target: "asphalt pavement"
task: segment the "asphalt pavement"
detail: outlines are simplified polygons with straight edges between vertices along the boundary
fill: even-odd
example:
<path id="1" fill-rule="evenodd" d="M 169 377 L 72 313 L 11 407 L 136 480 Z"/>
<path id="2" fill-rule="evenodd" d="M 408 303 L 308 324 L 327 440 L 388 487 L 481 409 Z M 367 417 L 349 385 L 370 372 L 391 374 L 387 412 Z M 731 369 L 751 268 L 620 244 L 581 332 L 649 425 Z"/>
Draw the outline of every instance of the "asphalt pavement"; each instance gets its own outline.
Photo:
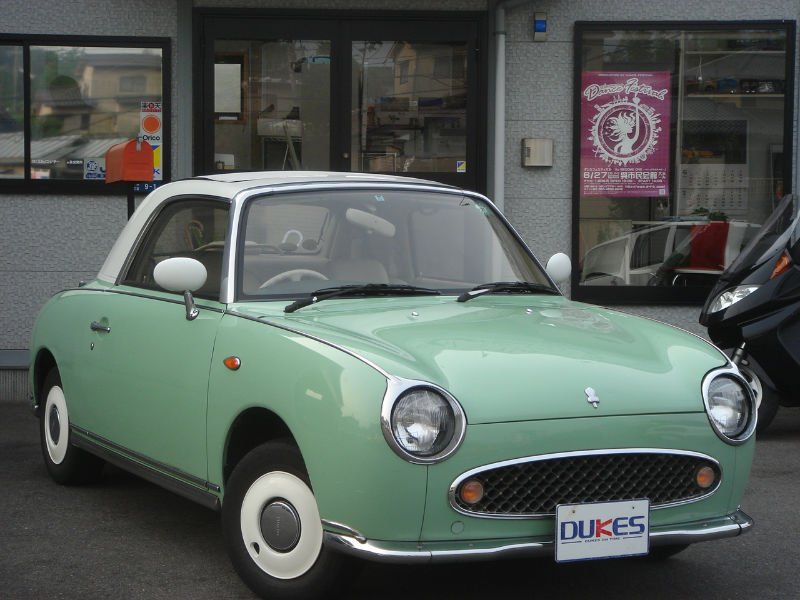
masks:
<path id="1" fill-rule="evenodd" d="M 17 600 L 66 599 L 251 599 L 256 598 L 237 577 L 225 555 L 218 514 L 124 472 L 108 467 L 101 483 L 84 487 L 62 487 L 49 480 L 40 456 L 37 424 L 25 404 L 0 402 L 0 599 Z M 782 409 L 770 430 L 758 440 L 756 458 L 743 507 L 757 522 L 751 532 L 738 538 L 697 544 L 669 560 L 622 559 L 558 565 L 547 559 L 522 560 L 415 567 L 366 564 L 354 580 L 345 598 L 354 600 L 501 599 L 590 598 L 639 599 L 783 599 L 799 597 L 797 536 L 800 531 L 800 409 Z"/>

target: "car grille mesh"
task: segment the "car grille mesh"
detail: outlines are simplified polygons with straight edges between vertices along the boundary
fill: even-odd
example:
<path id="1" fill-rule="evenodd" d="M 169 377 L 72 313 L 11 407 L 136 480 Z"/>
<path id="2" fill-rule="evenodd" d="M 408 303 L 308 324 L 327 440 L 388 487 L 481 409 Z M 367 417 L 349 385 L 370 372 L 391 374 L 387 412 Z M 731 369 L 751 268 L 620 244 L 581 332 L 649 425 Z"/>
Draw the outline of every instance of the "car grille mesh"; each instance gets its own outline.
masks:
<path id="1" fill-rule="evenodd" d="M 485 491 L 483 499 L 475 504 L 466 504 L 459 495 L 461 481 L 452 500 L 461 511 L 493 516 L 542 516 L 554 514 L 558 505 L 640 499 L 649 499 L 652 507 L 697 499 L 712 493 L 717 484 L 709 489 L 700 488 L 695 481 L 697 470 L 705 465 L 713 468 L 716 474 L 716 483 L 720 480 L 719 466 L 713 461 L 701 456 L 667 453 L 636 453 L 632 452 L 566 456 L 543 459 L 534 459 L 513 464 L 488 468 L 470 476 L 465 481 L 476 479 L 482 483 Z"/>

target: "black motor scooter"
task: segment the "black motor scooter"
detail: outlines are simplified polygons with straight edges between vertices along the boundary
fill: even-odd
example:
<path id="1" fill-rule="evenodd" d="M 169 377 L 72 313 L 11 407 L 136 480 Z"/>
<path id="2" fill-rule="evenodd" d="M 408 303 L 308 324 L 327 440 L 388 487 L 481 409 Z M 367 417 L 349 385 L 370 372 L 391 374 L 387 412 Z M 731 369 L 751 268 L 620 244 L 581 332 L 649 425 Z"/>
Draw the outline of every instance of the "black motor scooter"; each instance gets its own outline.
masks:
<path id="1" fill-rule="evenodd" d="M 732 360 L 750 382 L 759 405 L 758 431 L 764 431 L 772 421 L 779 406 L 800 406 L 800 213 L 798 209 L 800 197 L 786 195 L 757 234 L 723 273 L 708 297 L 700 315 L 700 323 L 708 328 L 708 336 L 718 347 L 730 350 Z"/>

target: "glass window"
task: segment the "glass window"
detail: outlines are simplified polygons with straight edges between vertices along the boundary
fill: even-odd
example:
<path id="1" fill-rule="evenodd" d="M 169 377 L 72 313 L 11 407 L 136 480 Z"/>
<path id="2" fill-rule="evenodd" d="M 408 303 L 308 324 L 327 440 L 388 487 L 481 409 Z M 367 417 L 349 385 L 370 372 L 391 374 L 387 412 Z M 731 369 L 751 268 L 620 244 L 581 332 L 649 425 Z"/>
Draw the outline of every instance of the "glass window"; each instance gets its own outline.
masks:
<path id="1" fill-rule="evenodd" d="M 160 117 L 162 101 L 162 50 L 157 48 L 50 46 L 31 46 L 31 178 L 39 179 L 105 179 L 105 153 L 113 145 L 142 136 L 157 150 L 162 144 L 162 125 Z M 152 114 L 158 122 L 145 117 Z"/>
<path id="2" fill-rule="evenodd" d="M 214 165 L 217 170 L 325 170 L 329 168 L 330 142 L 330 40 L 275 40 L 259 41 L 215 40 L 214 99 Z"/>
<path id="3" fill-rule="evenodd" d="M 8 46 L 0 45 L 0 179 L 20 179 L 24 177 L 24 95 L 23 48 L 19 46 Z"/>
<path id="4" fill-rule="evenodd" d="M 787 73 L 792 73 L 787 55 L 788 25 L 711 29 L 670 27 L 632 30 L 614 24 L 579 24 L 576 33 L 579 84 L 576 94 L 577 201 L 578 277 L 572 292 L 577 298 L 603 300 L 603 287 L 615 285 L 614 298 L 620 300 L 664 299 L 693 301 L 702 299 L 721 272 L 732 262 L 753 230 L 765 221 L 784 192 L 784 135 L 788 110 L 786 103 Z"/>
<path id="5" fill-rule="evenodd" d="M 72 191 L 96 191 L 97 185 L 105 183 L 105 155 L 111 146 L 140 137 L 153 147 L 153 183 L 163 181 L 169 172 L 164 158 L 169 127 L 163 95 L 168 86 L 165 62 L 170 41 L 156 38 L 119 38 L 119 43 L 110 43 L 108 37 L 96 45 L 91 38 L 80 38 L 80 43 L 71 43 L 72 38 L 61 36 L 25 36 L 20 40 L 3 44 L 0 39 L 0 189 L 26 191 L 68 189 Z"/>
<path id="6" fill-rule="evenodd" d="M 352 46 L 353 72 L 353 102 L 351 170 L 367 172 L 442 172 L 457 173 L 466 171 L 467 69 L 467 43 L 416 43 L 400 41 L 353 41 Z"/>
<path id="7" fill-rule="evenodd" d="M 195 295 L 216 300 L 219 296 L 221 283 L 222 263 L 228 223 L 228 206 L 219 202 L 203 200 L 186 200 L 166 206 L 154 221 L 145 235 L 144 241 L 138 249 L 129 269 L 123 280 L 124 284 L 151 289 L 159 289 L 153 278 L 153 271 L 156 265 L 163 260 L 174 257 L 191 257 L 203 263 L 207 272 L 207 280 L 203 287 L 198 290 Z"/>
<path id="8" fill-rule="evenodd" d="M 248 297 L 273 298 L 297 297 L 325 287 L 366 283 L 392 283 L 433 288 L 446 293 L 460 293 L 479 284 L 490 282 L 531 282 L 550 288 L 549 282 L 533 258 L 491 208 L 478 199 L 451 194 L 439 194 L 401 190 L 362 190 L 321 193 L 276 194 L 251 200 L 245 211 L 238 269 L 241 293 Z"/>

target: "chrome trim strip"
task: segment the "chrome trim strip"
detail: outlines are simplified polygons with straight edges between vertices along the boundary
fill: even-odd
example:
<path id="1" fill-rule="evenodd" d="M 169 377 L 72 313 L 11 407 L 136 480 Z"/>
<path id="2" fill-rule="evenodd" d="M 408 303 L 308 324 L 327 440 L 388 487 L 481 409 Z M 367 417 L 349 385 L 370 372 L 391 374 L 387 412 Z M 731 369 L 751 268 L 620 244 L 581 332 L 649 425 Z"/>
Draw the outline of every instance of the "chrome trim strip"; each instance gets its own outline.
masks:
<path id="1" fill-rule="evenodd" d="M 622 454 L 667 454 L 699 458 L 710 461 L 717 466 L 720 476 L 714 487 L 701 496 L 695 498 L 652 506 L 650 510 L 658 510 L 692 503 L 705 499 L 714 493 L 722 483 L 724 476 L 721 465 L 715 458 L 698 452 L 673 449 L 645 448 L 621 448 L 617 449 L 600 449 L 596 450 L 563 452 L 525 457 L 492 463 L 471 469 L 455 479 L 448 490 L 448 498 L 451 506 L 455 511 L 467 516 L 490 519 L 515 520 L 524 519 L 540 519 L 551 518 L 554 513 L 533 513 L 499 514 L 468 511 L 459 506 L 455 498 L 457 488 L 465 480 L 485 471 L 533 462 L 565 458 L 570 458 L 586 456 L 602 456 Z"/>
<path id="2" fill-rule="evenodd" d="M 123 469 L 209 508 L 217 510 L 221 507 L 220 500 L 213 492 L 220 492 L 220 486 L 179 470 L 118 445 L 102 437 L 70 424 L 71 436 L 71 443 Z"/>
<path id="3" fill-rule="evenodd" d="M 515 539 L 485 540 L 467 540 L 452 542 L 389 542 L 376 540 L 361 542 L 351 537 L 325 531 L 324 544 L 332 550 L 364 559 L 386 563 L 417 563 L 448 562 L 536 556 L 554 556 L 554 536 L 540 536 L 526 540 Z M 748 532 L 753 526 L 753 519 L 742 511 L 738 510 L 731 514 L 706 520 L 670 525 L 663 525 L 650 530 L 650 546 L 677 545 L 734 537 Z"/>
<path id="4" fill-rule="evenodd" d="M 413 464 L 425 465 L 438 463 L 449 457 L 459 448 L 465 437 L 467 420 L 462 406 L 448 391 L 437 385 L 427 382 L 415 380 L 409 380 L 389 375 L 387 382 L 387 386 L 382 403 L 380 420 L 382 432 L 387 443 L 394 452 L 403 459 Z M 447 400 L 453 410 L 455 418 L 455 432 L 451 441 L 441 452 L 435 455 L 423 457 L 412 454 L 403 449 L 397 441 L 392 430 L 391 417 L 395 405 L 402 395 L 415 388 L 428 388 L 437 392 Z"/>
<path id="5" fill-rule="evenodd" d="M 367 542 L 367 538 L 362 534 L 356 530 L 346 525 L 333 521 L 325 519 L 320 519 L 324 529 L 335 529 L 345 533 L 348 536 L 353 538 L 357 541 L 362 544 Z"/>
<path id="6" fill-rule="evenodd" d="M 758 417 L 758 411 L 757 406 L 752 388 L 742 375 L 739 370 L 733 363 L 729 363 L 728 367 L 714 369 L 709 372 L 703 377 L 701 389 L 706 415 L 713 430 L 719 438 L 728 444 L 736 446 L 746 443 L 753 435 L 756 429 Z M 711 382 L 720 375 L 729 377 L 739 382 L 741 386 L 745 389 L 750 403 L 750 421 L 744 431 L 739 438 L 732 438 L 727 436 L 720 431 L 710 415 L 710 408 L 708 400 L 708 394 Z"/>

